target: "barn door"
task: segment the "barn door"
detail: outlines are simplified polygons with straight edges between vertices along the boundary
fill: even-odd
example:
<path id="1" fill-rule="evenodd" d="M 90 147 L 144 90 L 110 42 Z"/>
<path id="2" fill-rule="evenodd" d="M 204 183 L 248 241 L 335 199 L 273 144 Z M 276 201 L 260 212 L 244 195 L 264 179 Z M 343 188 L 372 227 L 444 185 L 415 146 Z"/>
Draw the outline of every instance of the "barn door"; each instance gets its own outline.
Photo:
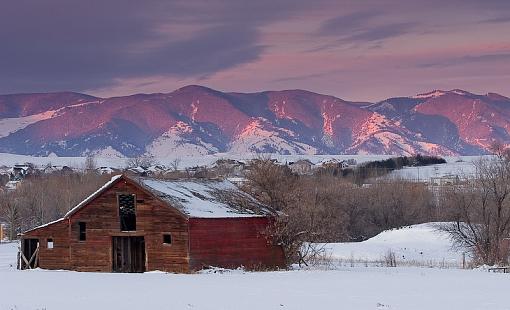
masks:
<path id="1" fill-rule="evenodd" d="M 39 240 L 37 239 L 22 239 L 22 255 L 23 253 L 25 260 L 24 258 L 21 262 L 21 269 L 29 269 L 36 268 L 38 265 L 38 256 L 36 252 L 38 251 L 39 244 Z"/>
<path id="2" fill-rule="evenodd" d="M 145 246 L 144 237 L 136 236 L 129 236 L 127 237 L 113 237 L 112 240 L 113 259 L 112 260 L 113 264 L 112 268 L 113 272 L 120 272 L 124 273 L 137 272 L 145 272 Z"/>

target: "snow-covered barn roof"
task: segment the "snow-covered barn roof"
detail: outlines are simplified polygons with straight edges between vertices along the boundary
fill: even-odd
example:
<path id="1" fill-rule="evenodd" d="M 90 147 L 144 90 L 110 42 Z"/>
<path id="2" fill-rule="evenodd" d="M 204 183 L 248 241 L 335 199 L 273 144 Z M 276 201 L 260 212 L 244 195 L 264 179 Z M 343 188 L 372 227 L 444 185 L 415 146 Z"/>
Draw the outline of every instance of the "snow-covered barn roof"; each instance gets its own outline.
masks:
<path id="1" fill-rule="evenodd" d="M 131 178 L 121 175 L 116 175 L 104 185 L 66 213 L 64 217 L 55 221 L 33 228 L 27 232 L 48 226 L 59 222 L 71 216 L 94 199 L 100 195 L 122 178 L 132 181 L 151 193 L 172 207 L 176 208 L 188 217 L 199 218 L 230 218 L 272 216 L 276 213 L 263 205 L 254 198 L 246 193 L 240 190 L 231 182 L 224 180 L 198 179 L 174 180 L 165 180 L 150 178 Z"/>
<path id="2" fill-rule="evenodd" d="M 205 218 L 219 218 L 242 217 L 266 216 L 273 214 L 269 209 L 262 205 L 252 197 L 238 189 L 234 184 L 226 180 L 187 179 L 185 180 L 164 180 L 145 178 L 141 178 L 136 180 L 141 186 L 172 206 L 179 209 L 183 213 L 190 217 Z"/>

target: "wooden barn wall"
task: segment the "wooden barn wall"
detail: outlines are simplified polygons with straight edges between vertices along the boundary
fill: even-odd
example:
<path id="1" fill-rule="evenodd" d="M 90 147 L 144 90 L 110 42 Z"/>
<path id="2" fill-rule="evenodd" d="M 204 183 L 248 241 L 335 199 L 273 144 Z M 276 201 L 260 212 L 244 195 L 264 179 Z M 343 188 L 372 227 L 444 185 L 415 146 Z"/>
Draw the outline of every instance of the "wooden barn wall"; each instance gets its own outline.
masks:
<path id="1" fill-rule="evenodd" d="M 192 270 L 198 270 L 210 266 L 215 266 L 229 268 L 243 266 L 250 268 L 267 268 L 284 267 L 284 256 L 281 247 L 272 245 L 265 236 L 269 222 L 269 218 L 258 217 L 253 218 L 204 219 L 194 218 L 189 219 L 190 247 L 190 263 Z"/>
<path id="2" fill-rule="evenodd" d="M 39 267 L 46 269 L 70 269 L 69 250 L 68 225 L 67 219 L 27 233 L 23 235 L 23 239 L 33 239 L 31 238 L 39 239 Z M 49 249 L 47 246 L 47 239 L 53 239 L 53 249 Z"/>
<path id="3" fill-rule="evenodd" d="M 171 272 L 189 272 L 187 219 L 177 211 L 163 204 L 152 196 L 147 194 L 138 187 L 121 180 L 71 217 L 71 269 L 82 271 L 99 271 L 108 272 L 112 271 L 112 236 L 144 236 L 146 251 L 146 271 L 157 270 Z M 136 231 L 130 232 L 121 232 L 117 200 L 117 193 L 127 193 L 136 195 Z M 87 234 L 86 241 L 79 241 L 79 222 L 85 222 Z M 173 241 L 171 245 L 163 244 L 163 233 L 171 233 Z"/>

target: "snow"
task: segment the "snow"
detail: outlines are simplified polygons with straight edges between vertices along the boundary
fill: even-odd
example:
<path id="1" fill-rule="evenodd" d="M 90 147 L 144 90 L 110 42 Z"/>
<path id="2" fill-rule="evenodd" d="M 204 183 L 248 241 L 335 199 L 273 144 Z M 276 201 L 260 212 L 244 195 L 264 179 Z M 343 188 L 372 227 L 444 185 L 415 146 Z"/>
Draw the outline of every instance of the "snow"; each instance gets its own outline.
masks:
<path id="1" fill-rule="evenodd" d="M 275 127 L 263 118 L 256 118 L 240 131 L 235 140 L 231 144 L 229 148 L 231 154 L 245 155 L 262 151 L 270 147 L 275 149 L 281 153 L 294 153 L 313 154 L 317 153 L 317 149 L 309 145 L 291 140 L 284 137 L 291 137 L 295 135 L 293 132 L 279 127 Z"/>
<path id="2" fill-rule="evenodd" d="M 81 107 L 89 104 L 96 103 L 101 103 L 97 101 L 93 101 L 91 102 L 85 102 L 72 105 L 60 108 L 61 109 L 46 111 L 41 113 L 14 118 L 0 118 L 0 138 L 6 137 L 15 132 L 25 128 L 29 125 L 55 117 L 63 110 L 72 108 Z"/>
<path id="3" fill-rule="evenodd" d="M 108 147 L 92 152 L 92 155 L 95 157 L 106 158 L 114 158 L 125 159 L 125 156 L 117 150 L 112 147 L 113 146 L 108 146 Z"/>
<path id="4" fill-rule="evenodd" d="M 474 162 L 480 158 L 476 156 L 466 156 L 461 159 L 457 157 L 446 157 L 447 163 L 445 164 L 439 164 L 426 166 L 412 167 L 406 167 L 402 169 L 393 171 L 388 176 L 388 178 L 398 178 L 428 182 L 431 178 L 450 177 L 468 178 L 474 175 L 476 171 Z"/>
<path id="5" fill-rule="evenodd" d="M 23 117 L 15 118 L 8 118 L 0 119 L 0 138 L 9 136 L 9 135 L 30 125 L 38 122 L 44 120 L 52 118 L 56 113 L 56 111 L 49 111 L 42 113 Z"/>
<path id="6" fill-rule="evenodd" d="M 16 257 L 16 244 L 0 244 L 0 309 L 30 310 L 35 309 L 67 310 L 112 309 L 187 309 L 204 310 L 237 309 L 251 310 L 268 309 L 351 309 L 355 310 L 408 309 L 416 310 L 445 309 L 476 310 L 484 309 L 497 310 L 509 310 L 508 296 L 509 275 L 467 270 L 401 267 L 396 268 L 348 267 L 335 270 L 306 270 L 271 272 L 216 271 L 187 275 L 168 274 L 159 272 L 140 274 L 124 274 L 34 270 L 28 271 L 17 271 L 13 267 Z"/>
<path id="7" fill-rule="evenodd" d="M 437 231 L 435 223 L 427 223 L 402 228 L 385 231 L 374 237 L 363 242 L 341 243 L 335 243 L 324 245 L 329 258 L 333 260 L 353 262 L 384 262 L 386 256 L 389 252 L 394 253 L 397 264 L 420 266 L 438 266 L 461 267 L 463 258 L 462 251 L 456 251 L 452 249 L 452 243 L 448 235 L 442 232 Z"/>
<path id="8" fill-rule="evenodd" d="M 192 143 L 183 137 L 193 132 L 193 128 L 189 125 L 183 122 L 179 121 L 167 131 L 153 141 L 146 149 L 148 154 L 150 154 L 160 158 L 193 155 L 198 157 L 204 155 L 217 152 L 219 150 L 211 144 L 204 141 L 197 137 L 197 139 Z"/>
<path id="9" fill-rule="evenodd" d="M 264 215 L 270 213 L 259 205 L 249 196 L 241 192 L 235 185 L 228 181 L 204 180 L 187 181 L 185 180 L 168 180 L 140 179 L 138 182 L 152 191 L 156 191 L 161 198 L 167 201 L 173 206 L 178 208 L 190 217 L 205 218 L 221 218 L 244 217 L 251 217 Z M 233 193 L 253 202 L 254 210 L 242 209 L 238 206 L 234 207 L 230 206 L 219 198 L 215 193 L 221 192 L 225 195 Z"/>

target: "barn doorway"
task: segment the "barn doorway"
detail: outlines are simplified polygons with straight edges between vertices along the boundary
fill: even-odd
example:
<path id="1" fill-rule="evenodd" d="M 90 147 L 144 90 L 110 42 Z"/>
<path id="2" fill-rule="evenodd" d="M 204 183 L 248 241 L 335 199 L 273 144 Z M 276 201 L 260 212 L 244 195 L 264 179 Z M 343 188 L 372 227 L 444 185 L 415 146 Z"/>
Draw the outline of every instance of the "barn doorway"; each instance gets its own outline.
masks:
<path id="1" fill-rule="evenodd" d="M 126 273 L 145 272 L 145 241 L 143 236 L 124 236 L 120 237 L 112 237 L 112 252 L 113 256 L 112 263 L 113 261 L 112 271 L 115 272 Z"/>
<path id="2" fill-rule="evenodd" d="M 22 239 L 21 246 L 21 251 L 22 249 L 20 264 L 20 269 L 32 269 L 37 267 L 38 263 L 39 241 L 38 239 Z"/>

